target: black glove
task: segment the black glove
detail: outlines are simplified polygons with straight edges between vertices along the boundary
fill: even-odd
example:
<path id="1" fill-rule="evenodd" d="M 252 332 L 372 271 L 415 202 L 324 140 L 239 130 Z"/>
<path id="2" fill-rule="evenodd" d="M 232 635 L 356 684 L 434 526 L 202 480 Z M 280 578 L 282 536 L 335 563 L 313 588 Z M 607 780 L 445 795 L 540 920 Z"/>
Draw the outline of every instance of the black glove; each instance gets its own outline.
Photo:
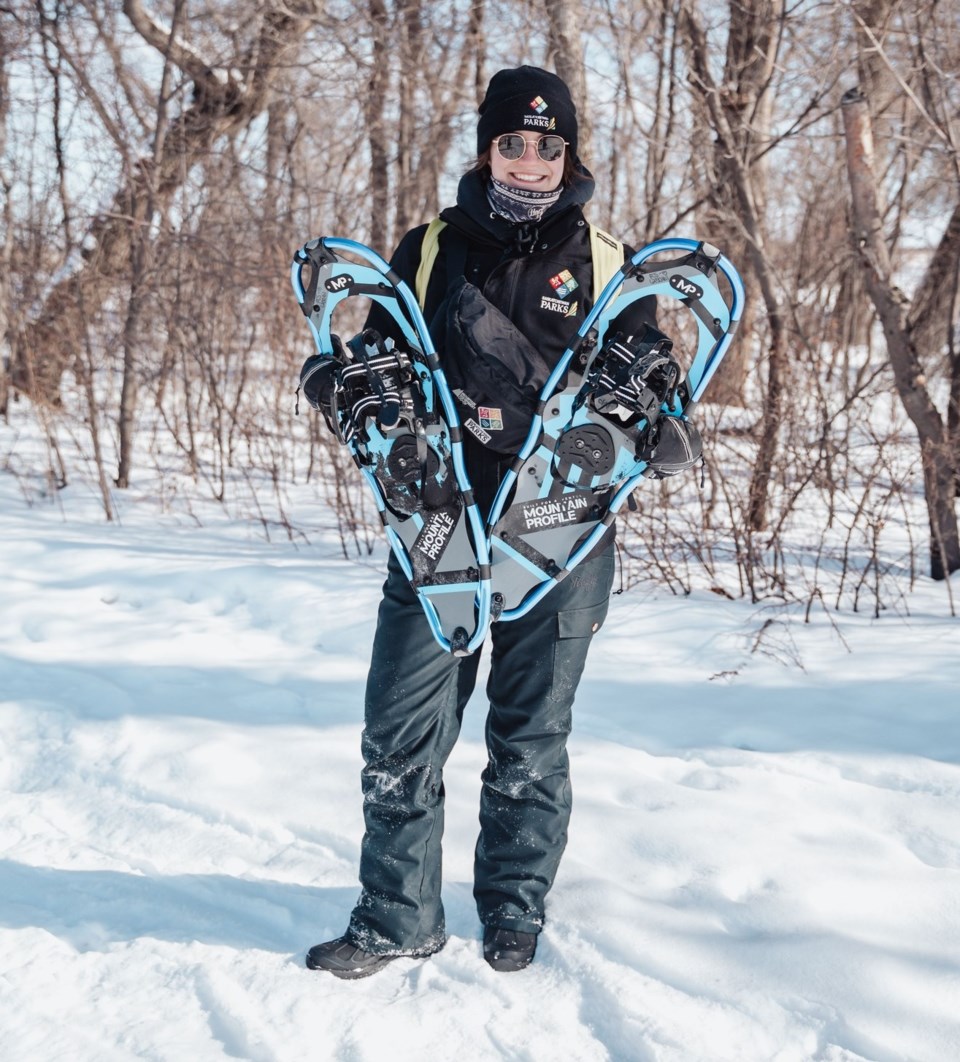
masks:
<path id="1" fill-rule="evenodd" d="M 638 441 L 636 453 L 637 458 L 647 462 L 648 468 L 644 473 L 650 478 L 664 478 L 693 467 L 702 456 L 703 448 L 701 434 L 691 421 L 677 417 L 664 415 L 654 422 Z"/>
<path id="2" fill-rule="evenodd" d="M 336 372 L 340 366 L 336 359 L 318 354 L 314 354 L 305 361 L 301 369 L 298 389 L 312 408 L 330 416 L 331 402 L 336 382 Z"/>

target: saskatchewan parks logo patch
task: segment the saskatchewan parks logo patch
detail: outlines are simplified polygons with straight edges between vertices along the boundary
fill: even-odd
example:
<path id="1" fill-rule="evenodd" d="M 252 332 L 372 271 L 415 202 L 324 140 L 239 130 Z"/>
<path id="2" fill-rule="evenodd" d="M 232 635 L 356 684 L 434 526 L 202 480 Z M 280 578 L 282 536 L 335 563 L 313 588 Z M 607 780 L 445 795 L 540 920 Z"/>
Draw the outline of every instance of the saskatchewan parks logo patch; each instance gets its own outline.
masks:
<path id="1" fill-rule="evenodd" d="M 541 299 L 540 308 L 561 314 L 566 317 L 572 317 L 576 315 L 578 310 L 578 300 L 570 303 L 561 298 L 543 296 Z"/>
<path id="2" fill-rule="evenodd" d="M 534 128 L 547 131 L 555 128 L 556 124 L 556 118 L 543 113 L 547 108 L 547 103 L 538 96 L 535 100 L 531 101 L 530 105 L 534 112 L 533 114 L 524 114 L 522 124 L 524 128 Z"/>
<path id="3" fill-rule="evenodd" d="M 492 440 L 492 436 L 471 417 L 464 420 L 464 427 L 468 430 L 485 445 L 489 444 Z"/>
<path id="4" fill-rule="evenodd" d="M 503 431 L 503 418 L 501 409 L 495 407 L 475 406 L 477 418 L 468 417 L 464 422 L 464 426 L 485 445 L 489 445 L 492 440 L 491 431 Z"/>
<path id="5" fill-rule="evenodd" d="M 566 300 L 580 285 L 568 269 L 563 269 L 557 274 L 549 278 L 548 282 L 555 295 L 541 297 L 540 308 L 561 314 L 566 317 L 575 317 L 579 308 L 577 300 L 571 303 Z"/>
<path id="6" fill-rule="evenodd" d="M 480 426 L 485 429 L 492 431 L 499 431 L 503 429 L 502 409 L 494 407 L 486 407 L 480 406 L 477 410 Z"/>
<path id="7" fill-rule="evenodd" d="M 549 283 L 556 293 L 559 298 L 566 299 L 568 295 L 578 288 L 578 283 L 571 273 L 565 269 L 555 276 L 550 278 Z"/>

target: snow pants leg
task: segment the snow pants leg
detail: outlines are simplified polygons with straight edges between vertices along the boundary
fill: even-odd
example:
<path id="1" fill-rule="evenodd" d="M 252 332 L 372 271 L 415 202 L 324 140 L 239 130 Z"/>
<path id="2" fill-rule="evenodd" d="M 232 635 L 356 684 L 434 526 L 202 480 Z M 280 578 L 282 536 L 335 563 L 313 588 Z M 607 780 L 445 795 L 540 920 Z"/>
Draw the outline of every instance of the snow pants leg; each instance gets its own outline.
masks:
<path id="1" fill-rule="evenodd" d="M 490 706 L 485 730 L 489 762 L 484 772 L 480 809 L 481 832 L 476 847 L 474 893 L 482 923 L 536 934 L 543 927 L 545 898 L 552 885 L 566 844 L 571 802 L 567 740 L 571 730 L 573 702 L 593 635 L 601 627 L 607 614 L 615 564 L 612 542 L 607 550 L 578 567 L 522 619 L 492 626 L 492 668 L 487 687 Z"/>
<path id="2" fill-rule="evenodd" d="M 347 935 L 365 951 L 427 953 L 441 947 L 446 935 L 441 900 L 441 840 L 443 829 L 443 768 L 459 733 L 463 711 L 476 683 L 479 653 L 460 659 L 438 648 L 421 606 L 392 557 L 379 614 L 366 693 L 362 780 L 365 826 L 360 862 L 361 896 L 352 914 Z M 553 882 L 566 841 L 570 799 L 566 742 L 571 727 L 571 709 L 591 638 L 606 616 L 614 566 L 612 547 L 580 566 L 523 619 L 493 625 L 487 739 L 489 762 L 483 774 L 480 839 L 476 851 L 475 894 L 482 922 L 536 933 L 542 925 L 544 899 Z"/>
<path id="3" fill-rule="evenodd" d="M 463 711 L 475 685 L 479 654 L 460 659 L 442 650 L 436 643 L 418 599 L 391 554 L 376 630 L 365 697 L 365 723 L 361 744 L 364 766 L 361 774 L 365 828 L 360 861 L 361 896 L 351 916 L 348 934 L 359 947 L 372 952 L 432 952 L 446 941 L 441 897 L 441 845 L 444 804 L 443 768 L 459 733 Z"/>

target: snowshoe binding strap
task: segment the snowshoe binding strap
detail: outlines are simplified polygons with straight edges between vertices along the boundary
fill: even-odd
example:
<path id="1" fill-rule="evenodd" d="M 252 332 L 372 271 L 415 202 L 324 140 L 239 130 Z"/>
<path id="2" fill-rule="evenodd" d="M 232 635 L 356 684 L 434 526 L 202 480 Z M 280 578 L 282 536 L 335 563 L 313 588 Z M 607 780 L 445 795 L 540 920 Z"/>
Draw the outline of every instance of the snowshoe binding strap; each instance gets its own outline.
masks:
<path id="1" fill-rule="evenodd" d="M 648 325 L 643 335 L 638 338 L 617 333 L 607 342 L 595 360 L 589 376 L 590 400 L 596 411 L 626 427 L 631 427 L 643 420 L 650 425 L 658 418 L 663 404 L 672 405 L 680 374 L 679 363 L 671 356 L 672 340 Z"/>
<path id="2" fill-rule="evenodd" d="M 401 394 L 412 378 L 409 356 L 396 349 L 392 339 L 383 340 L 375 330 L 368 329 L 347 342 L 344 358 L 347 362 L 338 372 L 335 390 L 335 400 L 338 408 L 346 413 L 343 440 L 348 443 L 355 433 L 365 435 L 367 418 L 373 418 L 381 431 L 395 427 L 399 421 L 403 402 Z M 344 347 L 336 340 L 342 352 Z"/>

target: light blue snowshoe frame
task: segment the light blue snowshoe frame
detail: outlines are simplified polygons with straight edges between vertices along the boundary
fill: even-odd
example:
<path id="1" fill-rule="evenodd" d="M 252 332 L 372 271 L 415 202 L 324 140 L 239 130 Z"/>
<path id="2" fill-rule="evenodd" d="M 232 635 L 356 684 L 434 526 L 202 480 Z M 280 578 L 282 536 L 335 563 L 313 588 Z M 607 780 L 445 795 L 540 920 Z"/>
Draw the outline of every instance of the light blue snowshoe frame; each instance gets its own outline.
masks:
<path id="1" fill-rule="evenodd" d="M 492 590 L 496 601 L 502 604 L 501 623 L 524 615 L 591 553 L 648 468 L 636 455 L 636 442 L 646 420 L 628 430 L 590 408 L 587 378 L 613 319 L 634 301 L 651 295 L 681 301 L 694 315 L 697 327 L 697 350 L 685 374 L 685 386 L 670 408 L 662 407 L 661 416 L 686 417 L 700 399 L 734 337 L 744 304 L 743 284 L 734 266 L 712 244 L 672 237 L 641 248 L 610 280 L 542 389 L 540 404 L 523 447 L 499 488 L 486 524 L 493 568 Z M 574 445 L 589 448 L 598 437 L 603 441 L 593 453 L 602 458 L 602 474 L 568 461 Z M 730 291 L 728 298 L 720 292 L 719 277 L 726 278 Z"/>
<path id="2" fill-rule="evenodd" d="M 409 410 L 396 427 L 382 429 L 372 416 L 365 419 L 366 442 L 356 433 L 346 442 L 373 493 L 391 548 L 420 600 L 436 640 L 442 648 L 461 656 L 474 652 L 484 640 L 491 616 L 491 574 L 488 542 L 465 467 L 459 417 L 426 324 L 412 291 L 381 256 L 364 245 L 348 239 L 324 237 L 309 241 L 295 253 L 290 276 L 294 293 L 308 322 L 320 357 L 335 358 L 331 325 L 334 312 L 345 299 L 358 296 L 369 298 L 389 312 L 403 336 L 428 414 L 414 423 Z M 395 510 L 383 481 L 391 451 L 400 438 L 408 442 L 412 433 L 436 455 L 435 487 L 448 486 L 446 479 L 453 476 L 456 504 L 439 509 L 422 508 L 407 514 Z M 361 263 L 340 257 L 348 253 Z"/>

